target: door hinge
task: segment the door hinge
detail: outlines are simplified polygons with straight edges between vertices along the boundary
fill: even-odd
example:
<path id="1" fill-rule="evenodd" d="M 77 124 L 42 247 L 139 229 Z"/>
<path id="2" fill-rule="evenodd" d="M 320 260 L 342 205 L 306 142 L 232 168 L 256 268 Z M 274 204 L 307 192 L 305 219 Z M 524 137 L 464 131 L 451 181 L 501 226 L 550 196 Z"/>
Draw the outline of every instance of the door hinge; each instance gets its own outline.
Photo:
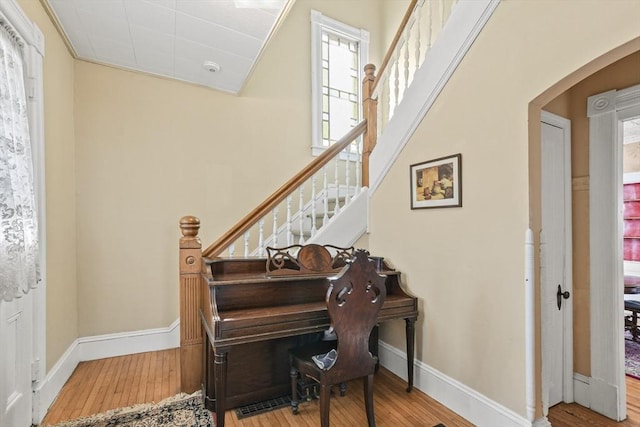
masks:
<path id="1" fill-rule="evenodd" d="M 39 359 L 35 359 L 31 364 L 31 381 L 36 383 L 39 379 L 40 375 L 40 361 Z"/>

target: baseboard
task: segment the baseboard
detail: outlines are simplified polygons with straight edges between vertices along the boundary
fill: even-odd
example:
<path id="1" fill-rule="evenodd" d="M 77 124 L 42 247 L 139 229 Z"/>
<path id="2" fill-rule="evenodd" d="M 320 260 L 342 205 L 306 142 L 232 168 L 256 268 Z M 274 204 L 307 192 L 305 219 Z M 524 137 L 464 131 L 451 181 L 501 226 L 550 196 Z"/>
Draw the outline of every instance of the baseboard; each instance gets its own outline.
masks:
<path id="1" fill-rule="evenodd" d="M 78 343 L 80 354 L 80 361 L 86 361 L 151 351 L 156 351 L 179 347 L 180 343 L 179 332 L 179 319 L 177 319 L 167 328 L 161 328 L 129 332 L 86 337 L 82 337 L 78 339 Z"/>
<path id="2" fill-rule="evenodd" d="M 177 319 L 169 327 L 87 337 L 83 337 L 76 339 L 48 373 L 43 381 L 39 382 L 34 390 L 33 413 L 33 424 L 39 424 L 45 416 L 48 409 L 55 400 L 60 391 L 75 369 L 79 362 L 152 351 L 156 351 L 179 347 L 180 343 L 179 334 L 179 319 Z"/>
<path id="3" fill-rule="evenodd" d="M 32 416 L 34 424 L 40 424 L 48 409 L 55 400 L 60 391 L 71 375 L 80 361 L 79 356 L 78 340 L 76 339 L 55 364 L 42 381 L 38 382 L 33 392 L 33 407 Z"/>
<path id="4" fill-rule="evenodd" d="M 590 389 L 590 377 L 580 374 L 574 372 L 573 380 L 574 388 L 574 399 L 575 403 L 587 408 L 591 408 Z"/>
<path id="5" fill-rule="evenodd" d="M 447 376 L 433 368 L 417 360 L 414 367 L 414 386 L 472 423 L 480 427 L 531 427 L 532 423 L 524 417 L 503 406 L 461 383 Z M 406 379 L 407 363 L 406 354 L 382 341 L 379 344 L 379 355 L 381 365 L 400 377 Z"/>

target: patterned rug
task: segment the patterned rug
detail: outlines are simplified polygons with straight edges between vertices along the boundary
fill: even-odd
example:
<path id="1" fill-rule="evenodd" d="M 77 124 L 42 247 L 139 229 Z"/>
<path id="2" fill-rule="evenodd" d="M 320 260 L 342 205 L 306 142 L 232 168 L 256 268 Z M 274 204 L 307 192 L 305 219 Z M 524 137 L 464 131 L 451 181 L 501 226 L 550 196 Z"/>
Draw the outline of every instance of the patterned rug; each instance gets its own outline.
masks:
<path id="1" fill-rule="evenodd" d="M 202 393 L 199 391 L 191 395 L 182 393 L 164 400 L 158 403 L 143 404 L 111 410 L 103 413 L 56 424 L 50 427 L 215 427 L 211 413 L 203 405 Z"/>
<path id="2" fill-rule="evenodd" d="M 627 335 L 625 335 L 625 371 L 627 375 L 636 378 L 640 379 L 640 343 L 627 338 Z"/>

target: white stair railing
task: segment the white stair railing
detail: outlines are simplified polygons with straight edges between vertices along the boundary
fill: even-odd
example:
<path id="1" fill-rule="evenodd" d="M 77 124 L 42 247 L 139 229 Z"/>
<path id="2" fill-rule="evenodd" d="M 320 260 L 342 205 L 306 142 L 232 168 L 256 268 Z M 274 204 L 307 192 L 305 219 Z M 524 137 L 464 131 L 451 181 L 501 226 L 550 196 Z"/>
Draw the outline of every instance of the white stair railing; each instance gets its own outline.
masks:
<path id="1" fill-rule="evenodd" d="M 401 102 L 414 77 L 415 73 L 423 64 L 427 53 L 431 48 L 452 12 L 457 0 L 414 0 L 396 36 L 380 68 L 373 90 L 373 98 L 378 100 L 377 119 L 377 134 L 381 135 L 387 124 L 391 119 L 397 107 Z"/>
<path id="2" fill-rule="evenodd" d="M 362 121 L 304 169 L 202 253 L 204 257 L 212 257 L 264 256 L 266 247 L 289 246 L 295 243 L 303 244 L 324 227 L 328 226 L 333 218 L 341 212 L 362 189 L 358 178 L 355 183 L 351 183 L 351 176 L 361 177 L 361 171 L 357 170 L 362 164 L 360 159 L 362 136 L 366 128 L 366 121 Z M 265 235 L 265 223 L 271 223 L 271 235 Z M 324 183 L 320 192 L 315 188 L 318 180 Z M 328 182 L 328 170 L 332 170 L 333 182 Z M 242 251 L 236 250 L 241 247 Z"/>
<path id="3" fill-rule="evenodd" d="M 324 153 L 203 252 L 204 257 L 236 257 L 235 247 L 240 245 L 244 248 L 243 256 L 264 256 L 266 246 L 289 246 L 297 242 L 301 245 L 331 223 L 331 219 L 342 212 L 367 183 L 363 171 L 368 171 L 368 157 L 375 144 L 375 140 L 384 130 L 411 84 L 416 73 L 423 65 L 426 56 L 449 18 L 457 0 L 412 0 L 389 50 L 384 58 L 379 74 L 364 93 L 369 93 L 377 106 L 373 114 L 374 122 L 368 124 L 365 119 Z M 361 136 L 366 132 L 375 137 L 363 148 Z M 264 236 L 264 221 L 272 223 L 271 235 Z M 321 190 L 316 190 L 317 181 L 323 184 Z M 297 191 L 297 204 L 293 199 Z M 370 72 L 373 79 L 373 66 Z M 355 183 L 350 182 L 355 176 Z M 363 152 L 367 157 L 363 159 Z"/>

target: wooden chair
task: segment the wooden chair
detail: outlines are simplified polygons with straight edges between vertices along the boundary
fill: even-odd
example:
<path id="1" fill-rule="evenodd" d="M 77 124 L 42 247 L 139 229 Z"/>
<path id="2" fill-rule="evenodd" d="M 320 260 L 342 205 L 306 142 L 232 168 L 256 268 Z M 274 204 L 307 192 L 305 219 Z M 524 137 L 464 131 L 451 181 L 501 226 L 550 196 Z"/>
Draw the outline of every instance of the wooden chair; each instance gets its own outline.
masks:
<path id="1" fill-rule="evenodd" d="M 368 252 L 359 249 L 337 276 L 329 279 L 330 284 L 325 299 L 332 326 L 337 337 L 337 341 L 323 341 L 290 350 L 291 368 L 292 410 L 295 415 L 298 411 L 297 384 L 298 375 L 311 378 L 318 382 L 320 387 L 320 410 L 322 427 L 329 427 L 330 390 L 332 385 L 338 384 L 358 378 L 364 377 L 364 393 L 366 412 L 369 426 L 375 426 L 373 402 L 373 381 L 378 358 L 369 352 L 369 337 L 377 322 L 377 315 L 386 298 L 385 276 L 379 275 L 376 271 L 374 262 L 368 258 Z M 334 348 L 337 354 L 334 363 L 322 368 L 313 360 L 313 356 L 324 355 Z"/>

